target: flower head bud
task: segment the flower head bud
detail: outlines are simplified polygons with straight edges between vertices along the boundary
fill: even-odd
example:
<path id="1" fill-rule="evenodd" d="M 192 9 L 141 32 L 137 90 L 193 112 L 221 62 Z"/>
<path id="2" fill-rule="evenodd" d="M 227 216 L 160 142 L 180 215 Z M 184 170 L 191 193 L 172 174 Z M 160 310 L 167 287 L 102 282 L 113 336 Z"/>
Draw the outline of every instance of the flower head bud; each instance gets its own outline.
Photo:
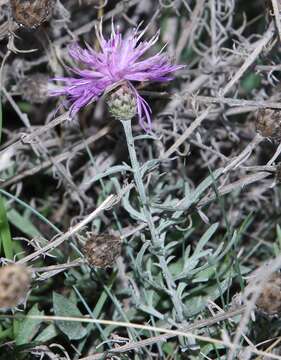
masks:
<path id="1" fill-rule="evenodd" d="M 280 110 L 270 109 L 262 109 L 258 111 L 256 119 L 256 128 L 257 132 L 263 136 L 271 139 L 276 141 L 280 141 L 281 139 L 281 112 Z"/>
<path id="2" fill-rule="evenodd" d="M 28 268 L 22 265 L 15 264 L 11 264 L 0 268 L 0 308 L 11 308 L 16 306 L 20 304 L 25 301 L 28 291 L 30 287 L 31 279 L 31 273 Z"/>
<path id="3" fill-rule="evenodd" d="M 87 233 L 88 237 L 86 244 L 84 246 L 83 251 L 89 265 L 98 267 L 103 268 L 112 267 L 117 257 L 120 255 L 122 242 L 120 238 L 109 234 L 103 235 L 96 235 L 91 233 Z"/>
<path id="4" fill-rule="evenodd" d="M 137 111 L 137 106 L 135 97 L 131 89 L 127 85 L 122 85 L 116 90 L 111 93 L 108 98 L 107 103 L 110 112 L 115 119 L 121 120 L 132 119 L 136 115 Z"/>

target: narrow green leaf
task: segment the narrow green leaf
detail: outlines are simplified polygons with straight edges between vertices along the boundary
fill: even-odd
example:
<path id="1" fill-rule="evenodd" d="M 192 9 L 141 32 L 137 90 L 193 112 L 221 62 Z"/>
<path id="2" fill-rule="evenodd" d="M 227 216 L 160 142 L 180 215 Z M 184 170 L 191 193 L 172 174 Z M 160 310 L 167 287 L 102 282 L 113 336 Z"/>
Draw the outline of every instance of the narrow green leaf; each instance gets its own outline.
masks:
<path id="1" fill-rule="evenodd" d="M 1 145 L 2 131 L 2 122 L 3 124 L 2 117 L 2 106 L 1 97 L 1 93 L 0 95 L 0 143 Z"/>
<path id="2" fill-rule="evenodd" d="M 202 250 L 207 243 L 214 234 L 216 231 L 218 227 L 219 223 L 213 223 L 202 236 L 199 241 L 197 245 L 193 256 L 195 255 L 199 255 Z"/>
<path id="3" fill-rule="evenodd" d="M 82 317 L 81 313 L 75 304 L 67 298 L 61 295 L 54 292 L 53 295 L 53 302 L 54 312 L 56 316 L 75 317 Z M 77 322 L 67 321 L 57 321 L 56 324 L 61 331 L 71 340 L 77 340 L 83 338 L 87 334 L 87 330 L 83 327 L 81 323 Z"/>
<path id="4" fill-rule="evenodd" d="M 13 242 L 11 236 L 10 230 L 7 217 L 5 205 L 3 197 L 0 194 L 0 241 L 3 246 L 4 252 L 5 257 L 9 259 L 13 259 Z"/>
<path id="5" fill-rule="evenodd" d="M 241 81 L 241 86 L 245 93 L 248 94 L 255 89 L 259 88 L 261 84 L 261 76 L 252 72 L 243 77 Z"/>
<path id="6" fill-rule="evenodd" d="M 21 215 L 17 210 L 13 209 L 9 209 L 7 213 L 7 216 L 10 222 L 11 223 L 21 231 L 25 234 L 31 237 L 41 236 L 41 234 L 40 233 L 32 223 L 29 218 L 26 217 Z"/>
<path id="7" fill-rule="evenodd" d="M 105 303 L 108 298 L 108 292 L 105 290 L 103 290 L 97 302 L 93 311 L 93 316 L 94 318 L 98 318 L 99 317 L 101 313 Z M 108 291 L 110 291 L 116 279 L 117 275 L 117 273 L 113 272 L 111 276 L 107 285 Z"/>
<path id="8" fill-rule="evenodd" d="M 138 309 L 143 311 L 144 312 L 153 316 L 161 320 L 164 320 L 164 315 L 162 314 L 154 308 L 152 307 L 154 306 L 149 306 L 141 304 L 138 307 Z"/>

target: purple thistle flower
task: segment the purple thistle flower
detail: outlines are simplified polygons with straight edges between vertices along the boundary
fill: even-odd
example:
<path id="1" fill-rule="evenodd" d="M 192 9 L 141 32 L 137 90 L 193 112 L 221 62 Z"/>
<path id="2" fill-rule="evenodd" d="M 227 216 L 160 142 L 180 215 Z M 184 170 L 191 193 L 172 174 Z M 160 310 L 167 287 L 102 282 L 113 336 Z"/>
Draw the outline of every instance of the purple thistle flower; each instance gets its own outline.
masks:
<path id="1" fill-rule="evenodd" d="M 95 30 L 101 50 L 98 52 L 86 44 L 86 49 L 81 48 L 78 44 L 74 44 L 69 47 L 69 54 L 76 62 L 83 65 L 83 69 L 77 67 L 69 69 L 78 77 L 60 77 L 53 79 L 64 82 L 63 87 L 51 91 L 50 96 L 56 96 L 65 95 L 71 104 L 70 109 L 70 115 L 74 115 L 83 107 L 95 101 L 106 92 L 118 85 L 125 82 L 130 88 L 136 100 L 137 109 L 140 125 L 145 129 L 151 129 L 151 109 L 147 102 L 142 98 L 132 83 L 148 81 L 164 82 L 172 80 L 170 74 L 185 66 L 171 64 L 167 56 L 161 51 L 155 55 L 143 60 L 142 56 L 157 42 L 159 36 L 159 32 L 148 41 L 140 41 L 145 31 L 139 32 L 137 28 L 130 32 L 127 36 L 123 37 L 118 31 L 116 33 L 113 25 L 110 39 L 106 40 L 103 36 L 102 31 L 102 23 L 99 28 Z"/>

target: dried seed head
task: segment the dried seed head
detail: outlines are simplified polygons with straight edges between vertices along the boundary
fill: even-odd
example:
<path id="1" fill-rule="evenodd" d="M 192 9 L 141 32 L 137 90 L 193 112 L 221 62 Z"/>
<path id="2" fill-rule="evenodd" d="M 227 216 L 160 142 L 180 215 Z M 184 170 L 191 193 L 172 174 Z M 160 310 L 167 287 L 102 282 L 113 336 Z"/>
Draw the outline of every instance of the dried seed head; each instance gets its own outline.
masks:
<path id="1" fill-rule="evenodd" d="M 31 274 L 28 268 L 22 265 L 15 264 L 11 264 L 0 268 L 0 308 L 11 308 L 16 306 L 22 303 L 26 299 L 27 293 L 30 287 L 31 279 Z"/>
<path id="2" fill-rule="evenodd" d="M 107 103 L 109 110 L 113 117 L 119 120 L 123 120 L 132 119 L 136 115 L 137 111 L 136 99 L 130 88 L 126 85 L 122 85 L 116 90 L 111 93 L 108 98 Z"/>
<path id="3" fill-rule="evenodd" d="M 10 0 L 12 12 L 13 19 L 20 25 L 29 28 L 34 28 L 38 27 L 42 23 L 47 20 L 48 17 L 53 9 L 55 3 L 54 0 Z"/>
<path id="4" fill-rule="evenodd" d="M 120 255 L 122 242 L 120 238 L 109 234 L 103 235 L 96 235 L 89 232 L 87 241 L 83 248 L 84 254 L 87 260 L 90 265 L 103 268 L 112 267 L 117 257 Z"/>
<path id="5" fill-rule="evenodd" d="M 268 109 L 262 109 L 258 111 L 256 119 L 256 129 L 258 133 L 265 137 L 272 139 L 272 140 L 281 141 L 281 112 L 280 110 Z"/>
<path id="6" fill-rule="evenodd" d="M 266 283 L 263 287 L 259 298 L 256 303 L 257 309 L 265 315 L 269 316 L 273 316 L 281 313 L 281 273 L 277 272 L 272 274 Z"/>
<path id="7" fill-rule="evenodd" d="M 30 102 L 31 103 L 44 103 L 48 97 L 49 90 L 48 83 L 49 79 L 46 75 L 37 73 L 37 74 L 30 75 L 27 77 L 21 80 L 17 86 L 17 91 L 19 91 L 24 99 Z"/>

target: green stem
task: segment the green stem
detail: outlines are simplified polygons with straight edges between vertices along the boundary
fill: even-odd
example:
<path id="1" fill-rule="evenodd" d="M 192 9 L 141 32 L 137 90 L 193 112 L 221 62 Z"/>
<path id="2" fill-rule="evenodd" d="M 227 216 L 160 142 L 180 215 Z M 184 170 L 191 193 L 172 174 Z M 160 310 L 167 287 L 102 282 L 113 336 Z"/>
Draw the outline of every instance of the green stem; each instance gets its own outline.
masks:
<path id="1" fill-rule="evenodd" d="M 183 321 L 183 314 L 181 301 L 178 296 L 176 292 L 176 285 L 172 277 L 167 264 L 165 257 L 165 249 L 163 241 L 161 241 L 157 228 L 155 226 L 152 215 L 149 205 L 146 193 L 144 184 L 142 179 L 141 168 L 139 163 L 137 157 L 135 149 L 134 140 L 132 132 L 131 119 L 126 120 L 121 120 L 124 130 L 126 138 L 131 165 L 137 190 L 139 194 L 142 206 L 143 213 L 144 215 L 150 231 L 152 243 L 156 249 L 160 249 L 158 257 L 160 268 L 162 269 L 164 278 L 165 279 L 170 296 L 176 310 L 179 321 Z"/>
<path id="2" fill-rule="evenodd" d="M 10 227 L 8 222 L 6 209 L 5 202 L 3 198 L 0 193 L 0 253 L 1 251 L 1 247 L 3 244 L 4 256 L 9 259 L 13 259 L 13 253 L 14 255 L 13 246 L 13 241 L 11 236 Z M 0 94 L 0 143 L 1 145 L 2 133 L 2 128 L 3 124 L 2 119 L 2 104 L 1 91 Z M 1 72 L 0 70 L 0 74 L 1 76 Z M 1 80 L 0 83 L 1 85 Z"/>
<path id="3" fill-rule="evenodd" d="M 145 188 L 144 184 L 142 180 L 141 169 L 139 163 L 137 159 L 134 143 L 131 124 L 131 120 L 123 120 L 121 122 L 123 126 L 125 132 L 130 159 L 136 185 L 140 198 L 143 208 L 144 215 L 148 224 L 152 237 L 152 241 L 155 246 L 161 246 L 159 240 L 159 235 L 155 227 L 151 213 L 148 204 Z"/>

